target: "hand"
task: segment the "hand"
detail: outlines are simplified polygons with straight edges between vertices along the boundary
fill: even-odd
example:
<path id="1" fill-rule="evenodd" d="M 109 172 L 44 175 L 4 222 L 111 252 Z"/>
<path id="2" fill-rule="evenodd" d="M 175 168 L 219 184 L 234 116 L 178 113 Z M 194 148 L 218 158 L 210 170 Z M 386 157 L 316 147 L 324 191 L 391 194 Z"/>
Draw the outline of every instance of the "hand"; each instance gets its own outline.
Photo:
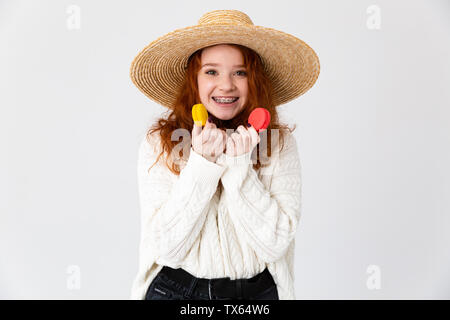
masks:
<path id="1" fill-rule="evenodd" d="M 226 132 L 222 130 L 218 129 L 214 123 L 207 122 L 203 128 L 194 123 L 192 134 L 192 146 L 193 150 L 211 162 L 215 162 L 218 157 L 223 153 L 227 137 Z"/>
<path id="2" fill-rule="evenodd" d="M 255 128 L 251 125 L 247 130 L 244 126 L 240 125 L 236 130 L 237 131 L 233 133 L 226 139 L 226 155 L 235 157 L 252 151 L 255 146 L 260 142 L 260 137 L 258 133 Z"/>

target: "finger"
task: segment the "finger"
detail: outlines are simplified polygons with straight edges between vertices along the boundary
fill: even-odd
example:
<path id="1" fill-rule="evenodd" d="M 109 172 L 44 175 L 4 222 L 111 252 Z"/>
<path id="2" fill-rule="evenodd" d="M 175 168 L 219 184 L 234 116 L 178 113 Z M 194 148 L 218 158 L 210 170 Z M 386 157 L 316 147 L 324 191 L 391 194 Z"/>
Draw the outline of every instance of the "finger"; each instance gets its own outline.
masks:
<path id="1" fill-rule="evenodd" d="M 197 121 L 196 123 L 194 120 L 194 123 L 192 131 L 192 136 L 194 137 L 198 137 L 202 131 L 202 129 L 201 122 Z"/>
<path id="2" fill-rule="evenodd" d="M 251 126 L 247 129 L 251 137 L 251 141 L 253 147 L 254 146 L 260 142 L 260 138 L 259 134 L 253 126 Z"/>
<path id="3" fill-rule="evenodd" d="M 211 132 L 210 137 L 208 143 L 212 145 L 214 145 L 217 140 L 220 140 L 218 139 L 219 137 L 219 132 L 216 130 L 211 130 Z"/>
<path id="4" fill-rule="evenodd" d="M 223 153 L 224 148 L 223 135 L 218 130 L 217 135 L 215 140 L 213 143 L 213 150 L 215 155 L 217 156 Z"/>
<path id="5" fill-rule="evenodd" d="M 216 133 L 214 131 L 210 131 L 209 135 L 208 140 L 205 140 L 203 145 L 204 147 L 205 153 L 210 154 L 212 152 L 215 139 L 215 137 Z"/>
<path id="6" fill-rule="evenodd" d="M 248 152 L 250 151 L 250 147 L 254 145 L 250 144 L 252 143 L 252 138 L 249 131 L 243 126 L 241 124 L 237 129 L 237 130 L 240 134 L 242 138 L 243 147 L 246 152 Z"/>
<path id="7" fill-rule="evenodd" d="M 221 130 L 223 139 L 223 145 L 226 146 L 226 141 L 227 143 L 228 136 L 224 130 Z"/>
<path id="8" fill-rule="evenodd" d="M 203 130 L 202 135 L 202 143 L 204 144 L 208 142 L 212 131 L 211 128 L 212 125 L 211 124 L 207 122 Z"/>
<path id="9" fill-rule="evenodd" d="M 220 153 L 224 152 L 226 148 L 227 136 L 225 131 L 221 129 L 217 129 L 217 134 L 218 134 L 215 142 L 217 150 L 221 151 L 220 152 Z"/>
<path id="10" fill-rule="evenodd" d="M 201 122 L 194 122 L 194 123 L 191 135 L 192 135 L 191 142 L 193 146 L 198 145 L 199 142 L 198 142 L 201 137 L 202 129 Z"/>
<path id="11" fill-rule="evenodd" d="M 226 153 L 229 155 L 234 156 L 235 154 L 235 146 L 234 141 L 231 137 L 231 136 L 227 138 L 226 145 Z"/>
<path id="12" fill-rule="evenodd" d="M 214 132 L 214 141 L 212 141 L 212 143 L 214 150 L 217 150 L 216 155 L 220 154 L 223 150 L 224 148 L 223 134 L 222 134 L 221 130 L 216 129 Z M 220 153 L 217 153 L 218 150 L 219 151 L 220 149 Z"/>
<path id="13" fill-rule="evenodd" d="M 209 133 L 204 141 L 206 144 L 207 142 L 212 140 L 211 137 L 211 132 L 217 131 L 218 130 L 216 124 L 212 122 L 207 122 L 205 126 L 205 127 Z M 218 134 L 217 134 L 213 137 L 216 138 L 218 137 Z"/>
<path id="14" fill-rule="evenodd" d="M 235 149 L 234 149 L 236 154 L 240 154 L 243 153 L 243 149 L 241 136 L 239 133 L 235 132 L 233 133 L 232 133 L 230 137 L 234 142 Z"/>
<path id="15" fill-rule="evenodd" d="M 212 129 L 210 137 L 210 141 L 209 142 L 214 145 L 219 141 L 220 143 L 221 139 L 222 135 L 221 135 L 220 131 L 216 129 Z"/>
<path id="16" fill-rule="evenodd" d="M 209 140 L 203 145 L 205 154 L 213 156 L 214 146 L 213 141 L 214 143 L 214 139 L 215 133 L 213 132 L 212 131 L 209 137 Z"/>

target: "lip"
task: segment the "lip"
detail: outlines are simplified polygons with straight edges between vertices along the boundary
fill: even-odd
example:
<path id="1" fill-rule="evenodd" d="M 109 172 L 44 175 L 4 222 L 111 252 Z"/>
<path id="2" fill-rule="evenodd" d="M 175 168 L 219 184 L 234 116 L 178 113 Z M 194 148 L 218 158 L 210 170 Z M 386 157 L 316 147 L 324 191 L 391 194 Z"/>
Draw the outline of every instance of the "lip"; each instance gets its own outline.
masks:
<path id="1" fill-rule="evenodd" d="M 231 103 L 219 103 L 215 101 L 215 100 L 211 98 L 214 103 L 219 106 L 222 107 L 228 108 L 233 107 L 236 105 L 239 100 L 239 96 L 238 98 L 235 102 Z"/>

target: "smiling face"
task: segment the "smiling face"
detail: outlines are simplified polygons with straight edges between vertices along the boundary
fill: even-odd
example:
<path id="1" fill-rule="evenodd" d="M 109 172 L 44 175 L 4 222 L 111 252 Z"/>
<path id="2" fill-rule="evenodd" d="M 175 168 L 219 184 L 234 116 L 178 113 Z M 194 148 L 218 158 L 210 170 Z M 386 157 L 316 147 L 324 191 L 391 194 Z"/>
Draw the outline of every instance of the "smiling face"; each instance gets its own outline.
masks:
<path id="1" fill-rule="evenodd" d="M 222 120 L 228 120 L 233 118 L 243 109 L 247 99 L 248 88 L 247 71 L 245 68 L 242 53 L 235 47 L 225 44 L 221 44 L 206 48 L 202 51 L 201 58 L 201 67 L 197 76 L 198 86 L 201 103 L 205 106 L 209 113 Z M 220 98 L 227 98 L 238 98 L 236 102 L 228 103 L 231 99 L 223 100 L 217 100 Z"/>

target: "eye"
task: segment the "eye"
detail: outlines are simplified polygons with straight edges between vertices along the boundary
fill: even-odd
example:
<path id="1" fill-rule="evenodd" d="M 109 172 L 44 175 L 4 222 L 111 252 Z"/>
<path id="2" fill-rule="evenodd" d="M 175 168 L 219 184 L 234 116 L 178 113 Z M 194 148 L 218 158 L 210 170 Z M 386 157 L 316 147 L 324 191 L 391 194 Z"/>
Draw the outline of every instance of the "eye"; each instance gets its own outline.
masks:
<path id="1" fill-rule="evenodd" d="M 209 70 L 204 73 L 209 74 L 211 73 L 209 72 L 214 72 L 214 73 L 217 71 L 213 70 Z"/>
<path id="2" fill-rule="evenodd" d="M 245 76 L 248 74 L 246 72 L 241 70 L 242 71 L 237 71 L 237 73 L 241 73 L 243 75 L 241 76 Z"/>

